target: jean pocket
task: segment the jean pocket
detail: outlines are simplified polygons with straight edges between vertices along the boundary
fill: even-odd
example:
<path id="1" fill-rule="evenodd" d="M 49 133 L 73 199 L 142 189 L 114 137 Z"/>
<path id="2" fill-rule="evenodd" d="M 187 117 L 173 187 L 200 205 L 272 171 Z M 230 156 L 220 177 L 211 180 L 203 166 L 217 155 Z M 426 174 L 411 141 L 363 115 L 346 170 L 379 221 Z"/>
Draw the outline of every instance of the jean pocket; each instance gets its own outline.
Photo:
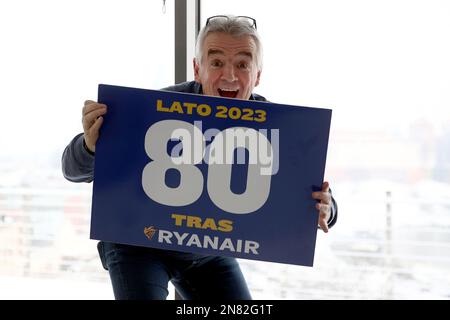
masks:
<path id="1" fill-rule="evenodd" d="M 102 265 L 105 270 L 109 270 L 108 269 L 106 262 L 104 246 L 104 244 L 101 240 L 97 245 L 97 249 L 99 254 Z"/>

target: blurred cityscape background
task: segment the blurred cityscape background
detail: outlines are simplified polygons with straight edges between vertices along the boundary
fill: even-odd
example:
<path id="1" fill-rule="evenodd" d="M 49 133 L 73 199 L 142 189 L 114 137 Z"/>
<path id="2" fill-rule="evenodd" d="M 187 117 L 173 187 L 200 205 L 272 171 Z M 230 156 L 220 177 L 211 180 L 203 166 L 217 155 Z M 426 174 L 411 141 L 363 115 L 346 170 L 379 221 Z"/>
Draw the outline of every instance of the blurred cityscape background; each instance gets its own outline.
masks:
<path id="1" fill-rule="evenodd" d="M 297 1 L 267 2 L 230 0 L 223 4 L 219 1 L 202 1 L 202 21 L 214 14 L 231 13 L 256 17 L 265 46 L 265 62 L 261 86 L 254 90 L 275 102 L 334 109 L 325 179 L 329 181 L 339 205 L 339 221 L 329 234 L 318 233 L 314 268 L 245 260 L 239 260 L 255 299 L 450 299 L 450 133 L 450 44 L 444 39 L 450 39 L 450 3 L 444 0 L 418 1 Z M 85 99 L 96 99 L 97 84 L 104 83 L 157 89 L 173 83 L 173 1 L 166 1 L 164 14 L 163 1 L 136 1 L 131 4 L 120 1 L 39 1 L 22 1 L 0 3 L 0 24 L 3 46 L 0 58 L 1 113 L 0 130 L 0 299 L 114 299 L 108 274 L 101 266 L 94 240 L 89 239 L 90 209 L 93 185 L 70 183 L 62 177 L 60 161 L 63 149 L 81 129 L 81 108 Z"/>

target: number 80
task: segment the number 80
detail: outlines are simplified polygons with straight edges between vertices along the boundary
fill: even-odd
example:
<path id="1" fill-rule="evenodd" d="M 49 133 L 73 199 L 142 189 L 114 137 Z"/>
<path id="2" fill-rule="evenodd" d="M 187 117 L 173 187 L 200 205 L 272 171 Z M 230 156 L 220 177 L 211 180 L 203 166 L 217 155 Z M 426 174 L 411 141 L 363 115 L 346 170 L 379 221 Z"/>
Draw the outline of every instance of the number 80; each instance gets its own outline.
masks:
<path id="1" fill-rule="evenodd" d="M 145 149 L 148 156 L 153 160 L 144 167 L 142 175 L 142 187 L 147 196 L 154 201 L 167 206 L 188 206 L 198 200 L 203 191 L 204 180 L 201 170 L 194 165 L 201 163 L 205 153 L 205 137 L 200 129 L 188 122 L 177 120 L 163 120 L 152 125 L 147 131 L 145 138 Z M 248 168 L 247 182 L 245 192 L 241 194 L 236 194 L 231 191 L 231 183 L 232 163 L 219 164 L 210 162 L 208 166 L 207 181 L 207 191 L 212 202 L 219 208 L 227 212 L 237 214 L 245 214 L 253 212 L 262 207 L 267 200 L 270 192 L 271 174 L 261 175 L 262 166 L 259 162 L 255 164 L 249 163 Z M 192 146 L 202 146 L 193 154 L 191 163 L 179 163 L 167 153 L 167 143 L 173 136 L 174 131 L 184 129 L 190 133 L 190 139 L 182 139 L 183 150 L 193 150 Z M 180 181 L 179 186 L 173 188 L 166 185 L 165 180 L 166 172 L 170 169 L 176 169 L 180 174 Z M 246 148 L 244 141 L 238 139 L 237 144 L 226 144 L 225 155 L 234 154 L 235 148 Z M 259 141 L 265 143 L 272 156 L 272 146 L 264 135 L 251 128 L 244 128 L 257 135 Z M 212 156 L 212 153 L 223 147 L 217 136 L 209 147 L 209 160 Z M 231 128 L 217 134 L 225 136 Z M 247 148 L 249 153 L 254 152 L 255 148 Z"/>

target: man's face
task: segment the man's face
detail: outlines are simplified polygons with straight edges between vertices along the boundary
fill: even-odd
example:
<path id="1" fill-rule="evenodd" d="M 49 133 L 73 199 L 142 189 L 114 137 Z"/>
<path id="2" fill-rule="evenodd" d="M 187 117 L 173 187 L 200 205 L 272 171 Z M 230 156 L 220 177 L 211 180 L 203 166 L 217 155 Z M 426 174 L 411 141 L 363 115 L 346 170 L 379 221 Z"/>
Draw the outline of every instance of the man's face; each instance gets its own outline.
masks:
<path id="1" fill-rule="evenodd" d="M 259 84 L 261 70 L 258 69 L 256 61 L 256 44 L 252 37 L 247 35 L 236 38 L 225 33 L 217 32 L 208 34 L 203 45 L 203 54 L 201 64 L 198 64 L 194 58 L 194 64 L 195 80 L 202 85 L 204 95 L 228 97 L 228 98 L 249 99 L 254 87 Z"/>

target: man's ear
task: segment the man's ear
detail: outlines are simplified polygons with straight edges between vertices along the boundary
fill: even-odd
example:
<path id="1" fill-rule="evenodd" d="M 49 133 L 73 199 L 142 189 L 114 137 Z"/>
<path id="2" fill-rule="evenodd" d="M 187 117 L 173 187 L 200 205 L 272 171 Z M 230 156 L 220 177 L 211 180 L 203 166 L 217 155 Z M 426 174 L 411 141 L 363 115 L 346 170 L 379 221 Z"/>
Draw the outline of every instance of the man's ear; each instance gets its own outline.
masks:
<path id="1" fill-rule="evenodd" d="M 201 82 L 199 72 L 200 67 L 198 62 L 197 61 L 197 60 L 194 56 L 193 60 L 194 76 L 194 78 L 196 82 L 201 84 Z"/>
<path id="2" fill-rule="evenodd" d="M 259 70 L 257 74 L 257 77 L 255 83 L 255 87 L 259 85 L 260 81 L 260 78 L 262 70 Z"/>

